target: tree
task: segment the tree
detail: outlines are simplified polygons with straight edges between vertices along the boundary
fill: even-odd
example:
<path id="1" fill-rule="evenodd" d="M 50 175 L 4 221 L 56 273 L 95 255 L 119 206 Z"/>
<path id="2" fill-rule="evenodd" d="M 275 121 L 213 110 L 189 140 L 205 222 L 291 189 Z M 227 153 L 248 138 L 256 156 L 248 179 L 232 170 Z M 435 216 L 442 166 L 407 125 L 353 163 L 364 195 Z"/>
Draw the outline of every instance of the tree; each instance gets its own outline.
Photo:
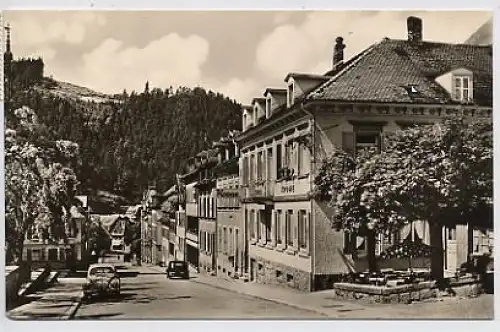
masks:
<path id="1" fill-rule="evenodd" d="M 442 245 L 442 229 L 447 226 L 451 227 L 467 223 L 472 226 L 492 227 L 492 185 L 493 181 L 492 124 L 488 121 L 472 121 L 460 117 L 446 120 L 440 124 L 420 126 L 397 132 L 386 139 L 386 150 L 376 157 L 380 169 L 384 171 L 378 179 L 373 180 L 367 202 L 371 207 L 375 206 L 403 222 L 415 220 L 427 220 L 430 227 L 430 244 L 432 248 L 431 269 L 431 276 L 440 283 L 443 279 L 444 252 Z M 391 227 L 391 217 L 378 220 L 381 228 L 386 229 Z"/>
<path id="2" fill-rule="evenodd" d="M 68 165 L 78 156 L 78 146 L 71 142 L 65 141 L 50 141 L 45 135 L 46 129 L 38 123 L 38 119 L 34 111 L 26 107 L 22 107 L 13 112 L 14 116 L 7 124 L 5 135 L 5 159 L 6 233 L 7 261 L 17 263 L 21 262 L 24 240 L 27 232 L 32 230 L 36 226 L 45 230 L 48 240 L 54 240 L 65 239 L 65 224 L 78 182 L 72 169 Z"/>
<path id="3" fill-rule="evenodd" d="M 493 181 L 492 124 L 487 121 L 471 121 L 464 118 L 445 119 L 442 124 L 419 126 L 399 131 L 385 137 L 386 148 L 380 153 L 362 154 L 355 159 L 343 152 L 335 152 L 331 158 L 324 162 L 316 178 L 320 198 L 328 199 L 335 210 L 334 220 L 338 226 L 351 231 L 372 230 L 376 233 L 389 234 L 403 225 L 416 220 L 427 220 L 430 227 L 430 242 L 432 248 L 431 271 L 432 277 L 440 282 L 443 278 L 443 264 L 442 229 L 446 226 L 455 226 L 460 223 L 468 223 L 472 226 L 492 227 L 492 185 Z M 372 246 L 368 245 L 369 257 L 373 260 Z"/>
<path id="4" fill-rule="evenodd" d="M 99 220 L 92 217 L 87 230 L 87 241 L 88 249 L 89 253 L 95 252 L 97 258 L 106 252 L 110 250 L 112 242 L 112 237 L 105 229 Z"/>
<path id="5" fill-rule="evenodd" d="M 377 268 L 375 253 L 376 234 L 384 233 L 405 221 L 394 211 L 386 208 L 384 201 L 372 199 L 377 193 L 378 182 L 388 169 L 382 166 L 382 161 L 377 149 L 373 148 L 359 151 L 355 157 L 341 150 L 335 150 L 332 155 L 323 162 L 315 179 L 318 198 L 329 201 L 329 205 L 334 209 L 333 221 L 335 228 L 341 228 L 350 233 L 349 251 L 356 257 L 355 239 L 358 235 L 366 238 L 368 266 L 370 272 L 375 272 Z"/>

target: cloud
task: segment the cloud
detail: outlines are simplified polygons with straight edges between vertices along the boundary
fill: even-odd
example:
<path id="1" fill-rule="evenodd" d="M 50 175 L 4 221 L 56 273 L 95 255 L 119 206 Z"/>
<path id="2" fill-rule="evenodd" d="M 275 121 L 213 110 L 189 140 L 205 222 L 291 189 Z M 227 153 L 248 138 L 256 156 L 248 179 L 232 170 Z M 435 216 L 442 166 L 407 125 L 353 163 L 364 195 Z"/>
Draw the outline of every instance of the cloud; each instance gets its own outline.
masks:
<path id="1" fill-rule="evenodd" d="M 115 39 L 107 39 L 90 52 L 83 55 L 83 65 L 75 71 L 54 73 L 54 76 L 88 86 L 105 93 L 117 93 L 125 89 L 129 90 L 142 91 L 147 80 L 151 87 L 165 88 L 171 86 L 176 87 L 181 85 L 192 86 L 196 85 L 201 79 L 201 66 L 207 61 L 209 50 L 209 43 L 204 39 L 195 35 L 183 38 L 173 33 L 148 43 L 144 48 L 126 47 L 123 42 Z"/>
<path id="2" fill-rule="evenodd" d="M 27 12 L 19 15 L 19 19 L 11 22 L 13 38 L 15 40 L 22 41 L 24 48 L 29 48 L 34 46 L 45 45 L 49 43 L 58 42 L 73 44 L 78 44 L 84 41 L 88 27 L 101 26 L 107 24 L 104 15 L 93 12 L 83 12 L 76 12 L 60 15 L 58 19 L 52 20 L 42 16 L 37 16 L 40 14 Z"/>
<path id="3" fill-rule="evenodd" d="M 385 37 L 401 39 L 406 38 L 406 17 L 415 14 L 423 19 L 423 39 L 448 42 L 462 42 L 492 14 L 488 12 L 450 12 L 440 11 L 418 13 L 395 11 L 363 11 L 349 12 L 331 11 L 309 13 L 304 22 L 298 25 L 286 24 L 280 25 L 261 39 L 256 49 L 256 68 L 270 78 L 284 78 L 286 74 L 293 71 L 323 74 L 331 66 L 334 41 L 337 36 L 343 36 L 346 46 L 344 57 L 348 58 Z"/>
<path id="4" fill-rule="evenodd" d="M 207 82 L 206 84 L 211 90 L 219 92 L 232 99 L 233 99 L 242 104 L 246 104 L 250 102 L 252 98 L 262 93 L 259 89 L 262 88 L 257 81 L 251 78 L 244 79 L 238 78 L 232 78 L 227 82 L 223 83 L 219 83 L 214 80 L 213 82 Z"/>

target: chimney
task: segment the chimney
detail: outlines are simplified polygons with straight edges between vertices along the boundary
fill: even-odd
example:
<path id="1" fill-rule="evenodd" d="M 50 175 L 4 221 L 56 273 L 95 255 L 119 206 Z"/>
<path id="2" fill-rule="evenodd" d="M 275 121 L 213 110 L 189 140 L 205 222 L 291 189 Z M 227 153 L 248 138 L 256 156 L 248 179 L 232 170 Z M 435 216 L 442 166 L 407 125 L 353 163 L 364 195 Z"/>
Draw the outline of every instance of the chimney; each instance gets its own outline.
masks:
<path id="1" fill-rule="evenodd" d="M 408 41 L 413 42 L 418 42 L 422 41 L 422 20 L 417 17 L 411 16 L 407 18 L 407 19 Z"/>
<path id="2" fill-rule="evenodd" d="M 334 67 L 344 60 L 344 51 L 343 51 L 346 46 L 347 45 L 343 44 L 343 38 L 341 37 L 337 37 L 335 41 L 336 41 L 336 43 L 334 47 L 333 58 L 333 67 Z"/>

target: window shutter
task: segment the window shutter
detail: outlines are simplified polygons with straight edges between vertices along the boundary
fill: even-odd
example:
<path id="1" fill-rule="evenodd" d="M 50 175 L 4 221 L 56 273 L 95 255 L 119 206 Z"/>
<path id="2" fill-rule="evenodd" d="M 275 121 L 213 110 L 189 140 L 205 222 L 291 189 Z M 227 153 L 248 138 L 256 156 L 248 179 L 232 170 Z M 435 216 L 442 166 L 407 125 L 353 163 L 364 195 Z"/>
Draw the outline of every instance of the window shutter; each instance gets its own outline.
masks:
<path id="1" fill-rule="evenodd" d="M 353 132 L 342 132 L 342 148 L 345 152 L 350 154 L 354 154 L 355 150 L 355 133 Z"/>

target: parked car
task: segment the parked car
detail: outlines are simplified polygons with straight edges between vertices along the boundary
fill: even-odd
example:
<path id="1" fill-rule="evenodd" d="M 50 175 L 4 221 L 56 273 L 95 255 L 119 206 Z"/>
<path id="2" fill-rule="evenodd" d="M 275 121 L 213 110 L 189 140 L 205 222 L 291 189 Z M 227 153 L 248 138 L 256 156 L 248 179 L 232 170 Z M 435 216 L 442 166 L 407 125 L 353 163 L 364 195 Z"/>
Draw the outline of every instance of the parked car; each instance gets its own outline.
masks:
<path id="1" fill-rule="evenodd" d="M 112 264 L 101 263 L 97 264 L 94 264 L 90 266 L 87 272 L 87 276 L 86 281 L 83 285 L 84 298 L 89 298 L 94 296 L 113 295 L 119 295 L 120 293 L 121 281 L 116 269 Z"/>
<path id="2" fill-rule="evenodd" d="M 189 271 L 187 262 L 183 261 L 170 261 L 168 264 L 166 271 L 167 278 L 176 278 L 189 279 Z"/>

